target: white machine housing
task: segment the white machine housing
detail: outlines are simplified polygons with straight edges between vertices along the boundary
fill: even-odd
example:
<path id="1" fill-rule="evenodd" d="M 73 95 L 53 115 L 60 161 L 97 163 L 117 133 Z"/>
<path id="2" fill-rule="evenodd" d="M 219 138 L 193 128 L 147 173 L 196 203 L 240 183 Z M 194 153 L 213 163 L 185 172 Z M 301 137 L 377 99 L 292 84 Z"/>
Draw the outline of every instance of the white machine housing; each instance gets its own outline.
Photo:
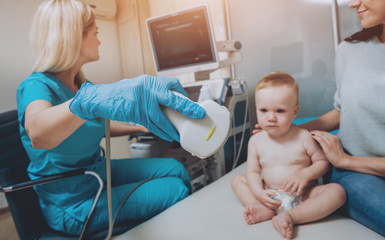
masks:
<path id="1" fill-rule="evenodd" d="M 172 122 L 179 132 L 180 138 L 180 143 L 182 148 L 191 153 L 191 154 L 200 158 L 206 158 L 215 154 L 225 143 L 229 135 L 231 126 L 231 117 L 230 113 L 226 107 L 220 105 L 211 99 L 198 104 L 206 110 L 206 116 L 202 119 L 196 119 L 188 117 L 170 108 L 165 108 L 164 113 L 168 119 Z M 184 97 L 184 96 L 175 92 L 173 93 L 179 96 Z"/>

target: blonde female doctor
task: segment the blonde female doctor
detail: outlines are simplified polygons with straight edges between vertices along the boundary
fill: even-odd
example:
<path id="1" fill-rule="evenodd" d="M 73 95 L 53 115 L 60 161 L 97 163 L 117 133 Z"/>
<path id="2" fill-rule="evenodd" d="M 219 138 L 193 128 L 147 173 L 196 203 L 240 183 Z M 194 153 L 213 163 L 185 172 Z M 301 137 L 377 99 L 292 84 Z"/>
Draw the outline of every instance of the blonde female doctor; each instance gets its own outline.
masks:
<path id="1" fill-rule="evenodd" d="M 133 129 L 127 126 L 111 126 L 111 136 L 123 135 L 138 131 L 150 131 L 167 140 L 179 140 L 178 132 L 162 113 L 160 106 L 170 107 L 190 117 L 203 118 L 206 112 L 198 105 L 172 94 L 170 90 L 185 93 L 177 79 L 155 77 L 146 75 L 109 84 L 94 85 L 83 76 L 81 67 L 85 64 L 99 59 L 98 50 L 100 43 L 97 36 L 98 30 L 92 9 L 80 0 L 47 0 L 40 5 L 33 20 L 31 32 L 32 43 L 36 53 L 36 60 L 32 74 L 23 81 L 17 90 L 17 102 L 19 123 L 22 142 L 31 161 L 28 170 L 31 179 L 37 179 L 43 176 L 81 168 L 97 172 L 105 182 L 106 177 L 105 160 L 100 154 L 100 143 L 105 134 L 105 119 L 138 123 L 144 127 Z M 154 159 L 127 159 L 111 162 L 113 214 L 124 197 L 139 181 L 149 178 L 156 178 L 139 187 L 124 203 L 115 223 L 120 225 L 133 220 L 145 220 L 159 213 L 187 196 L 191 193 L 190 179 L 182 164 L 173 159 L 152 158 Z M 90 176 L 78 176 L 68 180 L 44 185 L 35 188 L 43 214 L 49 226 L 57 231 L 73 235 L 79 235 L 91 208 L 98 185 L 96 180 Z M 108 228 L 107 198 L 105 188 L 88 225 L 87 233 Z"/>

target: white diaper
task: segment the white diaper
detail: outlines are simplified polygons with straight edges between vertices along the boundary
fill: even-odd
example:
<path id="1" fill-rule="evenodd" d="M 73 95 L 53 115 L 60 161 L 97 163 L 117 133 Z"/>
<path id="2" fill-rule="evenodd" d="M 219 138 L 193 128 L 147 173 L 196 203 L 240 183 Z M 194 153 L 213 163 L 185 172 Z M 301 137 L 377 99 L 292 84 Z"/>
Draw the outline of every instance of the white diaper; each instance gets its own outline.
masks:
<path id="1" fill-rule="evenodd" d="M 277 196 L 273 196 L 270 198 L 278 200 L 281 202 L 281 206 L 277 209 L 275 210 L 276 214 L 286 211 L 300 204 L 302 199 L 302 196 L 298 196 L 295 194 L 291 195 L 287 192 L 281 191 L 279 190 L 269 189 L 277 194 Z"/>

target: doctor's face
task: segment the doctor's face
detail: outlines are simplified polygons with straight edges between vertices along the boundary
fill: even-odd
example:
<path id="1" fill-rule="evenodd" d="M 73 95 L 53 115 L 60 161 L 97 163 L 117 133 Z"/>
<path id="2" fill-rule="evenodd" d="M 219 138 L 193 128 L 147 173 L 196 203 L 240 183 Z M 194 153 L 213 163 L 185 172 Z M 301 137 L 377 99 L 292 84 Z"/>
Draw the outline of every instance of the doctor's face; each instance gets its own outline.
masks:
<path id="1" fill-rule="evenodd" d="M 373 27 L 379 24 L 385 24 L 385 1 L 383 0 L 351 0 L 349 6 L 351 8 L 356 8 L 357 13 L 358 15 L 361 19 L 361 24 L 363 28 L 368 28 Z"/>
<path id="2" fill-rule="evenodd" d="M 81 49 L 80 56 L 84 62 L 88 62 L 95 61 L 99 59 L 99 53 L 98 49 L 100 44 L 100 42 L 97 36 L 98 32 L 98 29 L 96 23 L 87 31 L 87 32 L 83 34 L 82 48 Z"/>

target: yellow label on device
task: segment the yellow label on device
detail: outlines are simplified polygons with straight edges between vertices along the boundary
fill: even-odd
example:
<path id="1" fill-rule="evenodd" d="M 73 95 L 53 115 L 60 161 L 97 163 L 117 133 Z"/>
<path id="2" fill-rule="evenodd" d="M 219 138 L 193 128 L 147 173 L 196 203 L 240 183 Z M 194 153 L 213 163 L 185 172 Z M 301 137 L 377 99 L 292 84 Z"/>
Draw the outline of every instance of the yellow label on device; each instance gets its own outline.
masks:
<path id="1" fill-rule="evenodd" d="M 216 128 L 215 124 L 209 132 L 206 138 L 206 142 L 207 141 L 210 139 L 214 132 Z"/>

